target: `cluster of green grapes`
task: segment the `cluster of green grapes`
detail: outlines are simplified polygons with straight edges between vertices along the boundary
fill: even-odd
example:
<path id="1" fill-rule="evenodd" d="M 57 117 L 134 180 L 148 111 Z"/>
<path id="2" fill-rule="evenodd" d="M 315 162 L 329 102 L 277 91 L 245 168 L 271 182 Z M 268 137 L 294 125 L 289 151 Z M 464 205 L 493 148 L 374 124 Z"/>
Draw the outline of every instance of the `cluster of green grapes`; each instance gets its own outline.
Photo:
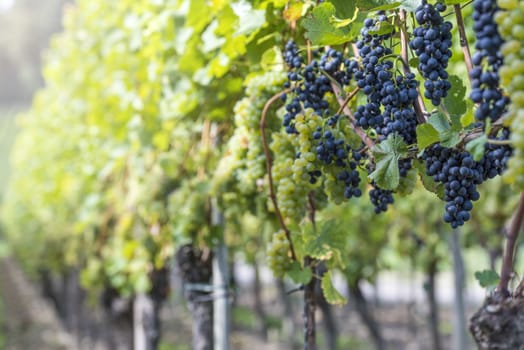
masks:
<path id="1" fill-rule="evenodd" d="M 286 237 L 285 231 L 281 229 L 273 234 L 270 245 L 268 248 L 268 263 L 270 267 L 273 272 L 275 277 L 280 278 L 284 277 L 286 271 L 290 270 L 292 262 L 290 256 L 290 246 L 288 241 Z"/>
<path id="2" fill-rule="evenodd" d="M 295 128 L 297 132 L 297 136 L 291 139 L 294 147 L 295 147 L 296 153 L 292 168 L 293 172 L 293 180 L 298 183 L 301 182 L 309 182 L 316 185 L 318 176 L 320 176 L 319 166 L 316 155 L 314 151 L 318 143 L 314 138 L 313 135 L 317 130 L 322 128 L 323 124 L 323 119 L 312 109 L 307 109 L 302 113 L 300 113 L 295 116 Z"/>
<path id="3" fill-rule="evenodd" d="M 499 11 L 496 15 L 495 19 L 499 26 L 499 30 L 501 35 L 505 41 L 501 49 L 504 59 L 504 63 L 499 72 L 501 81 L 505 88 L 511 99 L 507 114 L 507 118 L 511 125 L 512 132 L 511 137 L 512 144 L 514 148 L 514 153 L 509 162 L 509 168 L 505 176 L 524 190 L 524 47 L 523 43 L 524 37 L 524 2 L 516 0 L 501 0 L 498 5 L 507 11 Z"/>
<path id="4" fill-rule="evenodd" d="M 198 179 L 186 180 L 178 189 L 169 195 L 167 208 L 168 216 L 171 220 L 171 224 L 174 230 L 176 238 L 187 238 L 187 235 L 193 234 L 205 225 L 207 216 L 206 211 L 208 200 L 207 189 L 208 183 Z"/>
<path id="5" fill-rule="evenodd" d="M 296 153 L 294 145 L 295 137 L 283 131 L 273 133 L 270 148 L 274 157 L 272 169 L 272 174 L 275 185 L 276 195 L 280 210 L 284 218 L 293 220 L 299 222 L 304 216 L 306 210 L 307 196 L 309 192 L 313 188 L 309 181 L 300 176 L 294 176 L 297 166 L 294 161 Z"/>
<path id="6" fill-rule="evenodd" d="M 269 71 L 249 78 L 245 91 L 246 96 L 235 104 L 234 113 L 235 130 L 228 142 L 224 157 L 219 162 L 213 183 L 215 187 L 224 185 L 226 188 L 218 192 L 226 192 L 230 190 L 246 195 L 256 193 L 259 180 L 263 179 L 266 171 L 265 166 L 265 158 L 259 126 L 262 111 L 268 99 L 279 91 L 286 77 L 282 71 Z"/>

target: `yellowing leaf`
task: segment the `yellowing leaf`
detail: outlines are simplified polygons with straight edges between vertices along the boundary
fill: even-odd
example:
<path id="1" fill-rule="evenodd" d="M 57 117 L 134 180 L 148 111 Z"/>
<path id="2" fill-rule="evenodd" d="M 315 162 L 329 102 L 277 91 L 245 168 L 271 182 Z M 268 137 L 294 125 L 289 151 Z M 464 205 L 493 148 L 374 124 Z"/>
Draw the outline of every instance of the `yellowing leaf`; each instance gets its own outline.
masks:
<path id="1" fill-rule="evenodd" d="M 321 288 L 323 292 L 325 298 L 330 304 L 339 305 L 343 305 L 347 303 L 347 299 L 338 292 L 335 288 L 332 283 L 331 276 L 331 271 L 327 271 L 323 276 L 321 280 Z"/>
<path id="2" fill-rule="evenodd" d="M 286 20 L 291 22 L 292 21 L 296 21 L 302 17 L 303 6 L 304 4 L 300 2 L 293 2 L 283 11 L 283 15 Z"/>

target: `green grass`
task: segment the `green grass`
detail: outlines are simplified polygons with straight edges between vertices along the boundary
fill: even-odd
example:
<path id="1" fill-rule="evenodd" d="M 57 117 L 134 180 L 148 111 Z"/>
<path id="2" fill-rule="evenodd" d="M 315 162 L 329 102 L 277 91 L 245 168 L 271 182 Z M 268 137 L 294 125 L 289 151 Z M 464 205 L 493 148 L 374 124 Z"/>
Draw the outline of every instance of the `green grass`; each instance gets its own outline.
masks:
<path id="1" fill-rule="evenodd" d="M 161 350 L 189 350 L 192 348 L 188 345 L 178 344 L 170 344 L 163 342 L 162 341 L 159 345 L 158 349 Z"/>
<path id="2" fill-rule="evenodd" d="M 256 316 L 252 309 L 242 306 L 237 306 L 232 309 L 232 317 L 233 323 L 239 326 L 250 328 L 255 328 L 257 324 Z"/>

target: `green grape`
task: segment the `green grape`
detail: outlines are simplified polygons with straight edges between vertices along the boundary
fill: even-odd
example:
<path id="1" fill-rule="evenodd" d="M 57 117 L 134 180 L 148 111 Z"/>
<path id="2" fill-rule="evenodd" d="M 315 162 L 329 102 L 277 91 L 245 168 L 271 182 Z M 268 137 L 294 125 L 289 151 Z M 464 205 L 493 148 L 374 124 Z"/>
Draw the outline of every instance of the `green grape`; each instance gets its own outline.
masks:
<path id="1" fill-rule="evenodd" d="M 299 222 L 304 216 L 306 210 L 307 196 L 311 188 L 308 180 L 300 176 L 296 176 L 295 172 L 299 168 L 295 161 L 294 135 L 289 135 L 284 131 L 273 134 L 273 139 L 270 148 L 274 156 L 272 171 L 277 200 L 281 212 L 285 219 Z"/>
<path id="2" fill-rule="evenodd" d="M 307 109 L 304 114 L 298 114 L 295 118 L 295 127 L 298 133 L 298 137 L 293 137 L 292 140 L 296 150 L 296 154 L 301 155 L 295 158 L 292 169 L 293 171 L 293 180 L 297 182 L 308 182 L 311 177 L 310 173 L 320 168 L 321 164 L 317 160 L 314 150 L 318 144 L 318 141 L 314 140 L 313 135 L 317 128 L 322 127 L 322 118 L 315 113 L 312 109 Z"/>
<path id="3" fill-rule="evenodd" d="M 290 258 L 290 246 L 288 241 L 286 237 L 285 231 L 281 229 L 277 232 L 273 234 L 270 245 L 268 248 L 268 263 L 276 278 L 280 278 L 284 277 L 285 273 L 291 268 L 292 262 Z"/>
<path id="4" fill-rule="evenodd" d="M 195 179 L 188 180 L 181 184 L 179 188 L 170 195 L 168 199 L 168 216 L 171 220 L 176 237 L 185 238 L 189 237 L 197 231 L 200 227 L 205 226 L 206 220 L 206 208 L 208 197 L 205 189 L 206 183 Z"/>
<path id="5" fill-rule="evenodd" d="M 251 77 L 246 84 L 245 97 L 237 102 L 234 109 L 234 131 L 226 146 L 225 155 L 220 161 L 214 176 L 212 185 L 215 193 L 237 192 L 239 197 L 258 195 L 258 187 L 265 175 L 266 171 L 265 158 L 259 126 L 262 111 L 268 99 L 280 90 L 286 77 L 285 73 L 278 71 L 269 71 Z"/>
<path id="6" fill-rule="evenodd" d="M 499 25 L 501 35 L 505 41 L 500 51 L 504 56 L 504 63 L 500 70 L 500 75 L 501 81 L 509 95 L 511 100 L 508 109 L 506 117 L 512 131 L 511 138 L 512 144 L 514 148 L 514 152 L 508 163 L 508 170 L 504 176 L 509 182 L 514 183 L 520 188 L 524 190 L 524 76 L 524 47 L 523 43 L 524 35 L 524 3 L 513 0 L 499 1 L 499 6 L 507 11 L 499 11 L 495 19 Z"/>

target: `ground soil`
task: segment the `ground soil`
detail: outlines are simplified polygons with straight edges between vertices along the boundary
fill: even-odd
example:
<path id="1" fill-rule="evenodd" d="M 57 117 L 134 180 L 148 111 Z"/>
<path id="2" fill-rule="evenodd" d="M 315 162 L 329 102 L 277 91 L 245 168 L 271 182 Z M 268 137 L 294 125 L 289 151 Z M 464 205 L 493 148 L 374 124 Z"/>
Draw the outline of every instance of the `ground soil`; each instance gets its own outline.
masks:
<path id="1" fill-rule="evenodd" d="M 53 309 L 40 295 L 37 288 L 25 278 L 23 274 L 12 260 L 4 259 L 0 261 L 0 296 L 3 306 L 3 313 L 0 318 L 3 322 L 0 330 L 6 340 L 5 350 L 51 350 L 80 349 L 64 330 Z M 371 303 L 373 312 L 380 324 L 389 350 L 431 350 L 427 319 L 427 308 L 422 304 L 395 303 L 389 304 Z M 263 340 L 254 326 L 237 318 L 231 336 L 232 350 L 254 350 L 299 349 L 302 336 L 300 294 L 296 293 L 293 300 L 295 330 L 291 337 L 283 335 L 280 330 L 275 328 L 269 330 L 267 340 Z M 189 350 L 191 342 L 191 319 L 181 293 L 175 289 L 162 311 L 163 329 L 162 341 L 164 345 L 163 349 Z M 341 336 L 339 349 L 348 350 L 355 349 L 362 350 L 373 349 L 367 330 L 363 325 L 350 302 L 347 306 L 334 308 Z M 281 313 L 277 292 L 268 285 L 264 294 L 264 305 L 268 314 L 279 320 Z M 441 331 L 443 335 L 443 349 L 450 349 L 451 311 L 446 307 L 441 307 Z M 244 290 L 236 294 L 235 304 L 246 311 L 254 305 L 251 291 Z M 326 349 L 323 337 L 322 316 L 319 311 L 317 315 L 318 325 L 319 349 Z M 472 315 L 475 310 L 469 310 L 468 319 Z M 476 348 L 472 344 L 470 349 Z"/>

